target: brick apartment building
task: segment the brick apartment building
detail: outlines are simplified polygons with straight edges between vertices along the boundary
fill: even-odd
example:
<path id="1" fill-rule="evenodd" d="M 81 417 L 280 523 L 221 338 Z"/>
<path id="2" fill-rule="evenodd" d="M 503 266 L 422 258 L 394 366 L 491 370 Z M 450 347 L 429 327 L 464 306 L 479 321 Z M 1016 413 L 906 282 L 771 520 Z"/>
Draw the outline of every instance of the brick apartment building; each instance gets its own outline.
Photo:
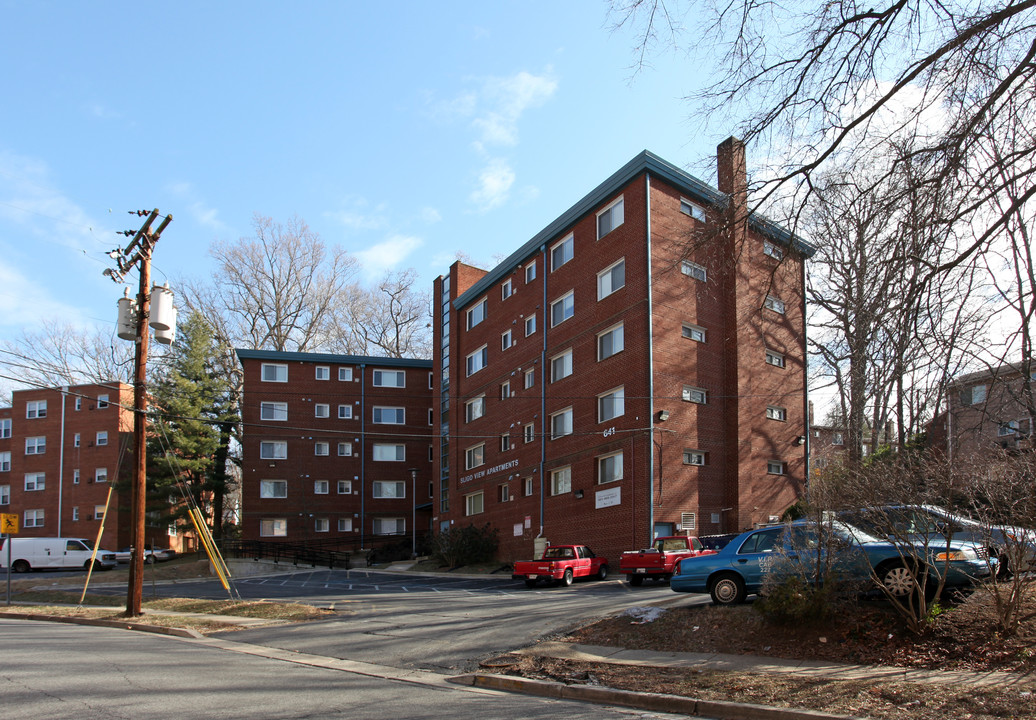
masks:
<path id="1" fill-rule="evenodd" d="M 370 547 L 370 541 L 396 535 L 411 535 L 416 526 L 418 538 L 430 529 L 432 465 L 431 360 L 421 360 L 248 350 L 236 350 L 244 372 L 242 495 L 242 538 L 249 540 L 275 540 L 310 544 L 319 542 L 346 547 Z"/>
<path id="2" fill-rule="evenodd" d="M 733 532 L 775 519 L 799 497 L 806 475 L 806 410 L 804 262 L 814 249 L 759 215 L 748 216 L 744 146 L 732 137 L 718 147 L 718 190 L 648 152 L 640 154 L 489 272 L 457 262 L 435 282 L 434 407 L 435 527 L 489 523 L 499 529 L 501 560 L 531 556 L 536 537 L 556 543 L 585 542 L 605 556 L 648 545 L 653 534 Z"/>
<path id="3" fill-rule="evenodd" d="M 126 479 L 132 473 L 133 387 L 122 383 L 115 382 L 58 388 L 21 390 L 13 392 L 11 408 L 0 408 L 0 512 L 17 514 L 19 518 L 19 537 L 63 536 L 95 539 L 104 516 L 110 488 L 121 478 Z M 112 550 L 131 544 L 129 501 L 113 491 L 100 547 Z"/>
<path id="4" fill-rule="evenodd" d="M 996 451 L 1031 452 L 1033 448 L 1033 424 L 1036 411 L 1036 362 L 1024 363 L 1007 363 L 991 369 L 964 375 L 954 380 L 947 392 L 948 408 L 933 419 L 930 428 L 930 441 L 933 448 L 941 449 L 954 459 L 964 459 L 987 456 Z"/>

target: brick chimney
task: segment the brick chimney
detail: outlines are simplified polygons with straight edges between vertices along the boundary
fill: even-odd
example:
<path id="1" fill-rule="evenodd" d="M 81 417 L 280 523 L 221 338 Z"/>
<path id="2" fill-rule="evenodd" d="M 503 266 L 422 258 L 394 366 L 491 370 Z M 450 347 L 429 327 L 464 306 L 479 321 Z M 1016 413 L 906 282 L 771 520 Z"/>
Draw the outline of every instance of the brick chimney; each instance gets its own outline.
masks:
<path id="1" fill-rule="evenodd" d="M 743 206 L 747 204 L 747 179 L 745 149 L 744 144 L 738 139 L 732 136 L 717 146 L 717 169 L 718 189 L 734 197 L 736 205 Z"/>

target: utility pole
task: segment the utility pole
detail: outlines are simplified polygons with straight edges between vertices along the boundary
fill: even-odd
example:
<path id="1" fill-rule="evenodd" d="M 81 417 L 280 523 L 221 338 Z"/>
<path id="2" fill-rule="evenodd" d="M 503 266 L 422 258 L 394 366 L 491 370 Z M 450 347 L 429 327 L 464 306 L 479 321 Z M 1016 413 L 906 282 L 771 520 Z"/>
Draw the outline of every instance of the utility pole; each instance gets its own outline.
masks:
<path id="1" fill-rule="evenodd" d="M 136 316 L 134 382 L 134 474 L 132 488 L 131 522 L 133 531 L 133 551 L 130 564 L 126 616 L 133 617 L 141 615 L 143 572 L 145 550 L 147 394 L 146 381 L 146 369 L 149 347 L 149 329 L 151 265 L 152 252 L 161 234 L 172 220 L 172 215 L 165 216 L 155 231 L 150 229 L 153 222 L 158 218 L 159 210 L 155 209 L 149 213 L 145 211 L 130 211 L 133 215 L 148 216 L 138 231 L 125 231 L 121 233 L 132 238 L 125 250 L 115 249 L 108 254 L 118 263 L 118 270 L 107 269 L 103 273 L 120 283 L 125 274 L 134 268 L 139 270 L 139 284 Z"/>

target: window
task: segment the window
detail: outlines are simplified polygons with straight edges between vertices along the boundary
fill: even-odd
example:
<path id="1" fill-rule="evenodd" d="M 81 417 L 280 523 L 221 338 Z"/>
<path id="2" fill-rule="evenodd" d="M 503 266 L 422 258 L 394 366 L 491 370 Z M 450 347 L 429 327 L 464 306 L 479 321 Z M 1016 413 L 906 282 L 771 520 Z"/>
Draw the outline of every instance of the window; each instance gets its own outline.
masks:
<path id="1" fill-rule="evenodd" d="M 536 332 L 536 315 L 531 315 L 525 318 L 525 336 L 527 337 Z"/>
<path id="2" fill-rule="evenodd" d="M 987 389 L 986 385 L 977 385 L 960 391 L 960 399 L 961 405 L 966 406 L 978 404 L 985 402 L 987 395 Z"/>
<path id="3" fill-rule="evenodd" d="M 570 349 L 551 359 L 551 382 L 555 382 L 569 376 L 573 373 L 573 361 L 572 350 Z"/>
<path id="4" fill-rule="evenodd" d="M 288 406 L 286 402 L 262 402 L 260 407 L 261 411 L 261 420 L 266 421 L 287 421 L 288 417 Z"/>
<path id="5" fill-rule="evenodd" d="M 397 444 L 375 443 L 372 450 L 373 460 L 377 461 L 398 462 L 405 461 L 405 445 L 401 444 Z"/>
<path id="6" fill-rule="evenodd" d="M 500 442 L 500 449 L 502 453 L 511 449 L 511 441 L 509 433 L 505 433 L 501 435 Z"/>
<path id="7" fill-rule="evenodd" d="M 352 452 L 352 443 L 348 442 L 339 442 L 337 445 L 337 455 L 340 457 L 351 457 L 353 453 Z"/>
<path id="8" fill-rule="evenodd" d="M 998 436 L 1001 437 L 1012 435 L 1018 432 L 1020 424 L 1016 419 L 1015 421 L 1003 422 L 998 424 Z"/>
<path id="9" fill-rule="evenodd" d="M 623 197 L 619 199 L 600 212 L 597 217 L 597 236 L 598 240 L 605 236 L 624 222 L 624 204 Z"/>
<path id="10" fill-rule="evenodd" d="M 527 497 L 532 495 L 534 491 L 533 481 L 533 477 L 527 477 L 523 479 L 523 494 Z"/>
<path id="11" fill-rule="evenodd" d="M 525 282 L 528 283 L 532 282 L 536 277 L 536 267 L 535 260 L 525 267 Z"/>
<path id="12" fill-rule="evenodd" d="M 764 307 L 780 314 L 785 314 L 785 303 L 774 296 L 767 295 L 764 302 Z"/>
<path id="13" fill-rule="evenodd" d="M 405 518 L 376 518 L 372 520 L 373 526 L 373 531 L 375 535 L 385 535 L 402 534 L 406 532 L 405 522 Z"/>
<path id="14" fill-rule="evenodd" d="M 45 473 L 39 472 L 35 473 L 26 473 L 24 476 L 24 491 L 40 491 L 45 490 Z"/>
<path id="15" fill-rule="evenodd" d="M 26 403 L 26 419 L 46 418 L 47 414 L 47 400 L 42 400 L 40 401 L 30 401 Z"/>
<path id="16" fill-rule="evenodd" d="M 330 408 L 329 404 L 318 403 L 314 405 L 315 413 L 315 418 L 328 418 L 330 415 Z"/>
<path id="17" fill-rule="evenodd" d="M 705 342 L 706 336 L 706 332 L 704 328 L 699 326 L 686 323 L 682 324 L 682 337 L 698 342 Z"/>
<path id="18" fill-rule="evenodd" d="M 264 382 L 273 382 L 286 383 L 288 380 L 288 366 L 285 364 L 270 364 L 264 363 L 261 367 L 261 380 Z"/>
<path id="19" fill-rule="evenodd" d="M 467 356 L 466 361 L 466 375 L 470 376 L 484 368 L 488 360 L 487 345 L 485 345 Z"/>
<path id="20" fill-rule="evenodd" d="M 480 396 L 465 403 L 465 422 L 471 422 L 480 418 L 485 414 L 485 396 Z"/>
<path id="21" fill-rule="evenodd" d="M 23 526 L 27 528 L 30 527 L 44 527 L 45 511 L 42 509 L 33 509 L 24 511 Z"/>
<path id="22" fill-rule="evenodd" d="M 599 273 L 597 277 L 597 288 L 598 300 L 605 298 L 625 286 L 625 260 L 623 258 Z"/>
<path id="23" fill-rule="evenodd" d="M 75 433 L 73 437 L 73 447 L 80 447 L 81 445 L 81 440 L 80 433 Z"/>
<path id="24" fill-rule="evenodd" d="M 764 241 L 763 247 L 763 251 L 765 255 L 780 261 L 783 257 L 783 250 L 775 244 L 769 241 Z"/>
<path id="25" fill-rule="evenodd" d="M 388 407 L 374 406 L 373 412 L 372 422 L 376 424 L 396 424 L 401 425 L 405 424 L 405 409 L 401 407 Z"/>
<path id="26" fill-rule="evenodd" d="M 624 325 L 620 324 L 601 333 L 597 339 L 598 362 L 612 356 L 624 350 Z"/>
<path id="27" fill-rule="evenodd" d="M 373 497 L 379 499 L 388 499 L 405 498 L 405 481 L 375 481 L 373 484 Z"/>
<path id="28" fill-rule="evenodd" d="M 499 502 L 508 502 L 511 498 L 509 484 L 502 484 L 498 486 L 498 498 Z"/>
<path id="29" fill-rule="evenodd" d="M 551 471 L 551 495 L 558 495 L 571 492 L 571 467 L 568 466 Z"/>
<path id="30" fill-rule="evenodd" d="M 535 373 L 534 369 L 529 369 L 524 372 L 524 389 L 529 389 L 535 386 Z"/>
<path id="31" fill-rule="evenodd" d="M 502 283 L 501 290 L 502 300 L 505 300 L 511 296 L 514 293 L 512 281 L 511 279 L 507 279 Z"/>
<path id="32" fill-rule="evenodd" d="M 684 274 L 702 282 L 707 282 L 707 272 L 705 267 L 699 264 L 685 260 L 681 264 L 681 272 Z"/>
<path id="33" fill-rule="evenodd" d="M 785 366 L 785 359 L 784 355 L 778 352 L 766 349 L 765 354 L 766 363 L 775 367 L 784 368 Z"/>
<path id="34" fill-rule="evenodd" d="M 337 494 L 352 494 L 352 481 L 348 480 L 338 480 L 337 483 Z"/>
<path id="35" fill-rule="evenodd" d="M 703 208 L 689 200 L 681 198 L 680 207 L 681 212 L 701 222 L 706 222 L 706 215 Z"/>
<path id="36" fill-rule="evenodd" d="M 465 515 L 470 516 L 480 514 L 484 511 L 484 495 L 482 491 L 465 495 Z"/>
<path id="37" fill-rule="evenodd" d="M 329 443 L 324 441 L 318 441 L 314 443 L 314 454 L 317 456 L 329 456 Z"/>
<path id="38" fill-rule="evenodd" d="M 100 394 L 102 395 L 98 395 L 97 402 L 97 409 L 106 409 L 109 405 L 109 395 L 105 394 Z"/>
<path id="39" fill-rule="evenodd" d="M 108 475 L 107 468 L 97 468 L 95 471 L 94 481 L 98 483 L 105 483 L 108 479 Z"/>
<path id="40" fill-rule="evenodd" d="M 598 422 L 605 422 L 611 420 L 624 414 L 624 387 L 620 387 L 598 396 Z"/>
<path id="41" fill-rule="evenodd" d="M 574 291 L 569 291 L 567 294 L 551 303 L 550 309 L 551 313 L 551 326 L 554 327 L 565 321 L 574 315 Z"/>
<path id="42" fill-rule="evenodd" d="M 319 381 L 328 381 L 330 378 L 330 366 L 315 366 L 315 379 Z"/>
<path id="43" fill-rule="evenodd" d="M 598 480 L 599 485 L 620 480 L 623 478 L 623 454 L 622 451 L 597 458 Z"/>
<path id="44" fill-rule="evenodd" d="M 352 419 L 353 415 L 353 409 L 352 405 L 343 404 L 338 406 L 338 419 Z"/>
<path id="45" fill-rule="evenodd" d="M 688 449 L 683 451 L 683 463 L 689 465 L 704 466 L 706 458 L 704 451 Z"/>
<path id="46" fill-rule="evenodd" d="M 574 235 L 570 235 L 560 241 L 552 247 L 550 252 L 551 258 L 551 270 L 555 271 L 574 258 Z"/>
<path id="47" fill-rule="evenodd" d="M 844 438 L 843 433 L 834 433 L 832 437 L 832 445 L 844 445 Z"/>
<path id="48" fill-rule="evenodd" d="M 350 532 L 353 530 L 352 523 L 352 518 L 338 518 L 338 532 Z"/>
<path id="49" fill-rule="evenodd" d="M 264 441 L 260 443 L 260 459 L 286 459 L 287 455 L 287 441 Z"/>
<path id="50" fill-rule="evenodd" d="M 287 536 L 287 520 L 282 518 L 276 519 L 260 519 L 260 535 L 264 537 L 283 537 Z"/>
<path id="51" fill-rule="evenodd" d="M 404 371 L 373 370 L 373 387 L 387 387 L 404 388 L 406 376 Z"/>
<path id="52" fill-rule="evenodd" d="M 77 411 L 77 412 L 81 410 L 82 406 L 82 398 L 80 397 L 76 397 L 74 403 L 74 410 Z"/>
<path id="53" fill-rule="evenodd" d="M 485 458 L 484 452 L 485 446 L 484 442 L 466 449 L 465 452 L 465 469 L 469 470 L 484 464 Z"/>
<path id="54" fill-rule="evenodd" d="M 0 485 L 0 505 L 5 506 L 10 504 L 10 485 Z"/>
<path id="55" fill-rule="evenodd" d="M 682 401 L 700 404 L 707 404 L 707 392 L 705 389 L 688 386 L 684 386 L 682 392 Z"/>
<path id="56" fill-rule="evenodd" d="M 80 482 L 80 470 L 77 468 L 73 470 L 73 484 L 79 484 Z"/>
<path id="57" fill-rule="evenodd" d="M 767 474 L 784 475 L 785 473 L 785 464 L 780 461 L 771 460 L 767 462 Z"/>
<path id="58" fill-rule="evenodd" d="M 787 413 L 785 408 L 774 406 L 768 406 L 766 412 L 766 417 L 769 419 L 781 421 L 786 421 Z"/>
<path id="59" fill-rule="evenodd" d="M 513 341 L 512 330 L 508 330 L 503 332 L 501 336 L 501 349 L 505 350 L 509 348 L 514 344 Z"/>
<path id="60" fill-rule="evenodd" d="M 353 381 L 353 369 L 350 367 L 340 367 L 338 371 L 338 381 Z"/>
<path id="61" fill-rule="evenodd" d="M 573 415 L 572 408 L 570 407 L 551 415 L 551 439 L 556 439 L 573 433 Z"/>
<path id="62" fill-rule="evenodd" d="M 6 451 L 4 452 L 0 452 L 0 472 L 9 472 L 11 469 L 11 459 L 12 455 L 10 451 Z"/>
<path id="63" fill-rule="evenodd" d="M 314 532 L 329 532 L 329 520 L 326 518 L 315 518 L 314 527 Z"/>
<path id="64" fill-rule="evenodd" d="M 98 431 L 96 434 L 95 441 L 97 446 L 106 446 L 108 443 L 108 435 L 107 431 Z"/>
<path id="65" fill-rule="evenodd" d="M 25 441 L 25 455 L 44 454 L 46 450 L 46 439 L 44 435 L 39 437 L 28 437 Z"/>
<path id="66" fill-rule="evenodd" d="M 502 400 L 506 400 L 512 396 L 511 387 L 510 381 L 506 381 L 501 384 L 501 391 L 500 396 Z"/>
<path id="67" fill-rule="evenodd" d="M 262 480 L 260 483 L 260 498 L 266 499 L 283 498 L 287 497 L 287 480 Z"/>
<path id="68" fill-rule="evenodd" d="M 12 434 L 12 421 L 9 417 L 5 419 L 0 419 L 0 439 L 10 438 Z"/>
<path id="69" fill-rule="evenodd" d="M 469 330 L 476 326 L 486 319 L 487 300 L 484 298 L 467 311 L 467 327 Z"/>
<path id="70" fill-rule="evenodd" d="M 534 441 L 535 437 L 535 428 L 534 423 L 528 423 L 523 428 L 523 439 L 525 443 L 530 443 Z"/>
<path id="71" fill-rule="evenodd" d="M 314 494 L 329 494 L 329 481 L 325 480 L 314 480 Z"/>

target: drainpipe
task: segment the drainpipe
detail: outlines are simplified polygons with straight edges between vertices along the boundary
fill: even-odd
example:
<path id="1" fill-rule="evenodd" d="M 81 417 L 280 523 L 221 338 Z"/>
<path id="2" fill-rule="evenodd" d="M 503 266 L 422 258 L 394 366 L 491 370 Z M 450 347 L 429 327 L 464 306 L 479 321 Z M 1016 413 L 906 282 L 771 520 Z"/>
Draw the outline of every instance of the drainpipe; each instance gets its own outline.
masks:
<path id="1" fill-rule="evenodd" d="M 648 522 L 647 533 L 648 541 L 645 547 L 649 547 L 653 544 L 654 512 L 654 464 L 655 452 L 653 438 L 655 413 L 654 394 L 653 290 L 652 277 L 651 213 L 650 194 L 650 173 L 645 173 L 646 209 L 647 288 L 648 364 L 648 391 L 649 411 L 648 418 L 649 426 L 648 481 L 647 516 Z"/>
<path id="2" fill-rule="evenodd" d="M 360 477 L 361 499 L 360 526 L 360 548 L 363 549 L 365 542 L 365 481 L 366 459 L 366 435 L 365 430 L 366 416 L 365 393 L 366 378 L 365 375 L 366 364 L 360 364 L 361 400 L 361 410 L 360 456 L 361 462 Z"/>
<path id="3" fill-rule="evenodd" d="M 68 386 L 63 386 L 60 388 L 61 398 L 61 423 L 59 453 L 58 482 L 58 515 L 57 532 L 58 538 L 62 536 L 63 481 L 65 438 L 65 424 L 66 394 L 68 390 Z"/>
<path id="4" fill-rule="evenodd" d="M 541 304 L 543 333 L 540 361 L 540 378 L 539 383 L 541 387 L 540 408 L 540 453 L 539 474 L 540 478 L 539 519 L 539 532 L 537 538 L 543 537 L 545 521 L 545 485 L 547 481 L 545 474 L 546 435 L 546 389 L 547 385 L 546 372 L 547 335 L 549 326 L 547 300 L 547 280 L 548 276 L 547 259 L 547 247 L 545 243 L 540 249 L 543 261 L 542 272 L 542 300 Z"/>

